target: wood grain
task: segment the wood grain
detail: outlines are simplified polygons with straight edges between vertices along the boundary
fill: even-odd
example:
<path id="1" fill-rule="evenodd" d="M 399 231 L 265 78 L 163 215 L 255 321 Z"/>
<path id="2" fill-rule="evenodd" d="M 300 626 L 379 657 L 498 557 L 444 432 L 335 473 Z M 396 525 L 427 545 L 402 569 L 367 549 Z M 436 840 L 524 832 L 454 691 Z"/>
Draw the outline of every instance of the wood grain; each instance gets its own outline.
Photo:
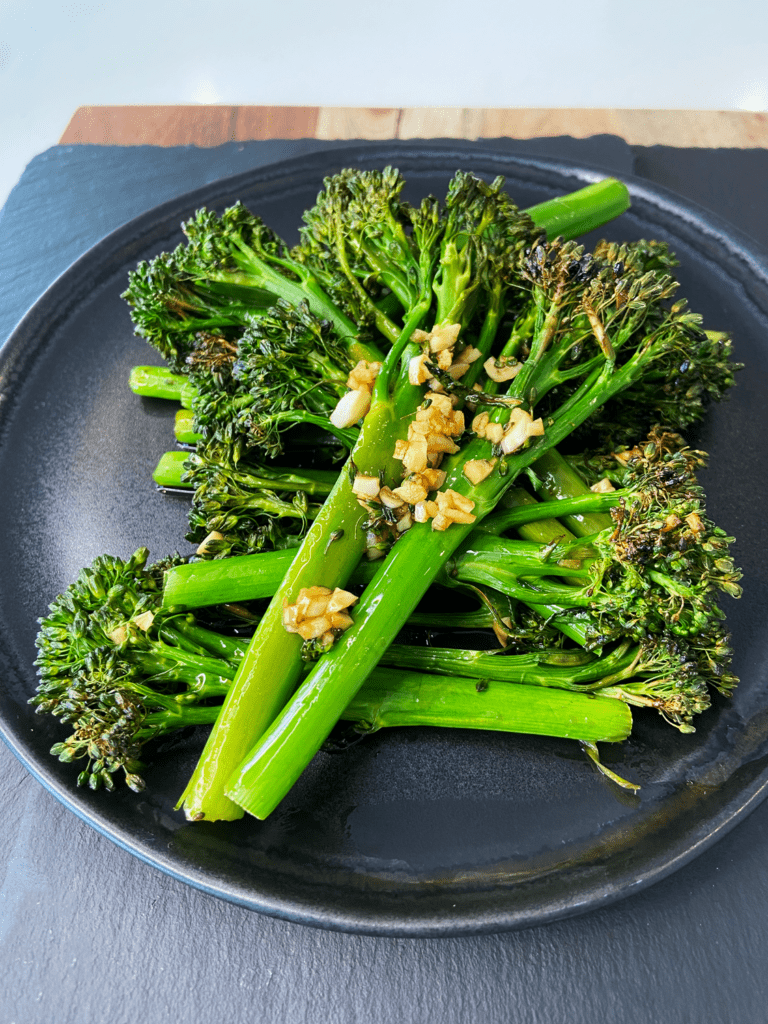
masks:
<path id="1" fill-rule="evenodd" d="M 86 106 L 78 108 L 61 137 L 59 144 L 144 145 L 172 146 L 190 144 L 202 147 L 210 147 L 233 141 L 244 141 L 260 139 L 315 137 L 318 117 L 318 107 L 278 107 L 194 106 Z"/>
<path id="2" fill-rule="evenodd" d="M 688 147 L 768 148 L 768 114 L 736 111 L 654 110 L 619 109 L 405 108 L 287 107 L 180 105 L 176 106 L 87 106 L 76 109 L 60 140 L 60 144 L 181 145 L 213 146 L 228 142 L 276 138 L 314 137 L 319 139 L 456 138 L 489 138 L 505 136 L 520 139 L 565 135 L 582 138 L 603 133 L 618 135 L 633 145 L 662 145 Z"/>
<path id="3" fill-rule="evenodd" d="M 317 107 L 254 107 L 242 106 L 236 108 L 233 139 L 237 141 L 278 138 L 284 139 L 311 138 L 316 136 L 319 112 Z"/>
<path id="4" fill-rule="evenodd" d="M 214 146 L 231 139 L 238 108 L 226 106 L 179 107 L 175 106 L 83 106 L 76 111 L 60 140 L 60 144 L 140 145 L 148 144 L 167 146 L 189 144 L 205 147 Z"/>
<path id="5" fill-rule="evenodd" d="M 322 107 L 319 111 L 316 138 L 330 140 L 337 139 L 370 139 L 377 140 L 398 138 L 401 112 L 398 108 L 344 108 Z"/>

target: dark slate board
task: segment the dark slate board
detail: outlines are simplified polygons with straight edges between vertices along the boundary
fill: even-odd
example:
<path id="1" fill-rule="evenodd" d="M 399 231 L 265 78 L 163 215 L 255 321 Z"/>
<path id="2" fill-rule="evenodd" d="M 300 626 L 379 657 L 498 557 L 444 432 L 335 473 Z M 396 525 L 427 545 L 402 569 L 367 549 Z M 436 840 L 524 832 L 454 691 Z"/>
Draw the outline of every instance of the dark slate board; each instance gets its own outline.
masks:
<path id="1" fill-rule="evenodd" d="M 381 939 L 319 931 L 263 917 L 183 886 L 118 849 L 66 811 L 30 777 L 5 748 L 0 748 L 0 799 L 5 813 L 0 838 L 0 1024 L 196 1021 L 367 1022 L 517 1022 L 559 1024 L 599 1020 L 764 1023 L 766 998 L 764 951 L 768 942 L 768 878 L 764 869 L 768 847 L 768 805 L 764 805 L 704 855 L 654 887 L 599 912 L 523 932 L 458 939 Z M 32 161 L 0 215 L 0 336 L 4 339 L 28 306 L 75 257 L 113 228 L 155 204 L 217 178 L 330 144 L 302 141 L 226 145 L 213 150 L 58 146 Z M 768 248 L 768 216 L 760 203 L 768 156 L 764 151 L 686 151 L 656 147 L 632 151 L 616 138 L 504 141 L 512 153 L 557 156 L 599 166 L 609 173 L 635 172 L 707 206 Z"/>

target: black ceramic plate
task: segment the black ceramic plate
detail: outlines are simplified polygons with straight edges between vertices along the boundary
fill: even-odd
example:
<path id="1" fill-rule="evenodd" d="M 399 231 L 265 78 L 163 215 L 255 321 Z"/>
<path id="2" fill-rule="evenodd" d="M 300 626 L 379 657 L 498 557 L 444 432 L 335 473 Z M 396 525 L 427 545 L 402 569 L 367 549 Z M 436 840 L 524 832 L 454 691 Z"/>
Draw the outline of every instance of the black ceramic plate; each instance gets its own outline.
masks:
<path id="1" fill-rule="evenodd" d="M 692 441 L 712 452 L 706 483 L 712 517 L 737 536 L 736 557 L 747 564 L 744 599 L 728 609 L 741 685 L 732 703 L 718 702 L 693 736 L 681 736 L 653 714 L 638 713 L 632 740 L 602 754 L 611 768 L 643 785 L 638 796 L 628 796 L 597 774 L 573 743 L 465 731 L 394 730 L 380 733 L 342 754 L 320 754 L 279 810 L 265 823 L 188 824 L 172 809 L 203 744 L 195 733 L 165 745 L 149 772 L 145 794 L 92 792 L 75 788 L 76 769 L 48 756 L 50 745 L 63 734 L 55 722 L 34 715 L 26 702 L 36 685 L 32 666 L 37 615 L 99 552 L 127 555 L 145 543 L 155 557 L 184 549 L 186 499 L 156 494 L 149 474 L 170 442 L 172 412 L 163 402 L 134 398 L 125 384 L 131 365 L 157 359 L 134 334 L 121 295 L 130 266 L 180 241 L 179 222 L 201 204 L 222 207 L 240 198 L 288 239 L 295 238 L 302 211 L 312 202 L 324 175 L 349 164 L 380 166 L 395 159 L 408 179 L 410 197 L 441 193 L 458 165 L 488 176 L 502 173 L 522 207 L 600 177 L 588 169 L 436 147 L 325 152 L 222 181 L 153 210 L 110 235 L 81 258 L 40 298 L 3 349 L 0 365 L 0 475 L 4 498 L 0 515 L 0 722 L 5 740 L 42 783 L 71 810 L 125 849 L 191 885 L 263 912 L 323 927 L 393 935 L 445 935 L 497 930 L 539 923 L 605 904 L 665 876 L 711 844 L 764 798 L 768 779 L 765 580 L 767 565 L 763 440 L 768 434 L 766 393 L 768 277 L 764 260 L 724 225 L 663 191 L 632 181 L 633 210 L 605 230 L 613 238 L 655 237 L 668 240 L 680 257 L 683 291 L 712 327 L 733 330 L 738 358 L 747 364 L 731 401 L 714 409 Z"/>

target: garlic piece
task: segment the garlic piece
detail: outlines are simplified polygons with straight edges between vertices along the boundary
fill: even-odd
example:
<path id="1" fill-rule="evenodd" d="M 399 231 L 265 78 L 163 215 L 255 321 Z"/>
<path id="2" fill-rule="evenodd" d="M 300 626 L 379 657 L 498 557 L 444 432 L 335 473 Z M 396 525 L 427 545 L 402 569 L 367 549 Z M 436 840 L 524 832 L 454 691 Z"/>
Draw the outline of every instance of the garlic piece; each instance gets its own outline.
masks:
<path id="1" fill-rule="evenodd" d="M 414 520 L 419 523 L 426 523 L 430 517 L 427 508 L 428 504 L 432 504 L 425 501 L 421 501 L 414 506 L 413 517 Z"/>
<path id="2" fill-rule="evenodd" d="M 485 437 L 493 444 L 498 444 L 501 442 L 504 435 L 504 427 L 502 424 L 493 422 L 488 424 L 485 431 Z"/>
<path id="3" fill-rule="evenodd" d="M 359 498 L 366 500 L 373 500 L 377 499 L 380 488 L 380 482 L 378 477 L 357 474 L 352 483 L 352 489 L 354 494 Z"/>
<path id="4" fill-rule="evenodd" d="M 385 486 L 379 492 L 378 497 L 381 503 L 387 508 L 396 509 L 402 506 L 404 502 L 403 498 L 398 496 L 396 492 Z"/>
<path id="5" fill-rule="evenodd" d="M 450 437 L 444 434 L 430 433 L 426 439 L 428 453 L 445 453 L 452 454 L 458 451 L 459 447 L 455 443 Z"/>
<path id="6" fill-rule="evenodd" d="M 297 633 L 305 641 L 321 638 L 324 646 L 329 647 L 335 639 L 335 631 L 345 630 L 354 623 L 346 609 L 357 601 L 357 596 L 337 588 L 333 591 L 324 586 L 313 586 L 301 589 L 295 603 L 290 604 L 284 599 L 283 606 L 283 625 L 288 633 Z"/>
<path id="7" fill-rule="evenodd" d="M 437 356 L 437 364 L 439 368 L 444 371 L 448 371 L 453 362 L 453 355 L 451 349 L 441 349 Z"/>
<path id="8" fill-rule="evenodd" d="M 346 395 L 342 396 L 329 417 L 331 424 L 340 429 L 351 427 L 367 414 L 370 408 L 371 400 L 371 394 L 367 389 L 363 388 L 357 390 L 349 391 Z"/>
<path id="9" fill-rule="evenodd" d="M 427 488 L 415 481 L 411 480 L 407 480 L 392 492 L 405 503 L 414 505 L 426 499 L 428 493 Z"/>
<path id="10" fill-rule="evenodd" d="M 426 365 L 427 355 L 423 354 L 421 355 L 412 357 L 409 361 L 408 372 L 409 382 L 413 385 L 420 385 L 433 377 Z"/>
<path id="11" fill-rule="evenodd" d="M 487 412 L 482 412 L 474 417 L 471 426 L 472 431 L 480 437 L 485 437 L 485 431 L 489 422 L 489 416 Z"/>
<path id="12" fill-rule="evenodd" d="M 446 478 L 446 472 L 438 469 L 425 469 L 419 476 L 419 481 L 426 487 L 427 491 L 437 490 L 442 486 Z"/>
<path id="13" fill-rule="evenodd" d="M 470 345 L 467 345 L 459 354 L 456 361 L 459 362 L 473 363 L 482 356 L 481 350 Z"/>
<path id="14" fill-rule="evenodd" d="M 350 373 L 347 379 L 347 387 L 354 391 L 364 389 L 371 393 L 376 378 L 382 367 L 382 362 L 369 362 L 365 360 L 360 360 Z"/>
<path id="15" fill-rule="evenodd" d="M 154 620 L 154 614 L 150 611 L 146 611 L 132 619 L 132 622 L 140 629 L 145 632 L 149 630 Z"/>
<path id="16" fill-rule="evenodd" d="M 436 394 L 429 397 L 429 409 L 425 410 L 428 414 L 431 410 L 435 410 L 446 416 L 453 412 L 453 403 L 450 396 L 443 394 Z M 422 410 L 418 410 L 420 413 Z"/>
<path id="17" fill-rule="evenodd" d="M 522 369 L 523 363 L 514 360 L 514 362 L 508 361 L 506 357 L 502 357 L 497 360 L 491 357 L 484 364 L 484 368 L 489 378 L 494 381 L 500 383 L 508 381 L 514 378 Z"/>
<path id="18" fill-rule="evenodd" d="M 297 599 L 296 604 L 299 620 L 306 618 L 312 618 L 324 614 L 327 606 L 328 600 L 332 592 L 328 588 L 312 586 L 314 587 L 302 588 Z"/>
<path id="19" fill-rule="evenodd" d="M 329 598 L 326 608 L 327 612 L 332 614 L 341 611 L 357 602 L 358 598 L 353 594 L 337 587 Z"/>
<path id="20" fill-rule="evenodd" d="M 608 477 L 604 477 L 591 486 L 590 490 L 595 493 L 609 493 L 616 489 Z"/>
<path id="21" fill-rule="evenodd" d="M 412 440 L 409 442 L 407 451 L 403 459 L 403 463 L 405 470 L 409 473 L 418 473 L 427 468 L 427 439 L 423 437 Z"/>
<path id="22" fill-rule="evenodd" d="M 332 628 L 330 618 L 326 616 L 318 616 L 300 621 L 296 630 L 301 637 L 305 640 L 315 639 L 321 636 Z"/>
<path id="23" fill-rule="evenodd" d="M 399 519 L 396 528 L 397 533 L 402 533 L 408 530 L 412 526 L 413 520 L 410 511 L 407 511 L 406 514 Z"/>
<path id="24" fill-rule="evenodd" d="M 544 435 L 544 428 L 542 419 L 533 420 L 530 413 L 520 408 L 516 408 L 512 410 L 508 424 L 508 428 L 501 441 L 501 449 L 504 454 L 510 454 L 520 449 L 529 437 Z"/>
<path id="25" fill-rule="evenodd" d="M 453 362 L 447 369 L 447 371 L 454 380 L 459 380 L 470 368 L 470 364 L 467 362 Z"/>
<path id="26" fill-rule="evenodd" d="M 435 353 L 454 347 L 461 329 L 461 324 L 451 324 L 449 325 L 435 326 L 430 333 L 429 340 L 430 350 Z"/>
<path id="27" fill-rule="evenodd" d="M 470 460 L 463 466 L 463 474 L 470 483 L 477 485 L 489 476 L 493 469 L 496 463 L 496 459 L 482 459 L 478 460 Z"/>
<path id="28" fill-rule="evenodd" d="M 476 520 L 476 516 L 471 513 L 475 503 L 470 499 L 451 489 L 437 493 L 436 500 L 438 508 L 438 513 L 433 520 L 432 525 L 433 530 L 443 531 L 453 522 L 469 524 Z"/>

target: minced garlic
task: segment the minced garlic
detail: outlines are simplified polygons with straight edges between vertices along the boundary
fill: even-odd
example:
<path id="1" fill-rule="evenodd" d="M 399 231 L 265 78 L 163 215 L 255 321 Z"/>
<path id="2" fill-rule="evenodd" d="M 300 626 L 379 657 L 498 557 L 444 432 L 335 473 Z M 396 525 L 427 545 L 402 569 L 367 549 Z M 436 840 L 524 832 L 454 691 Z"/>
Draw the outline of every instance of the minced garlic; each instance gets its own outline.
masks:
<path id="1" fill-rule="evenodd" d="M 350 390 L 340 398 L 329 418 L 331 423 L 339 429 L 351 427 L 366 415 L 370 408 L 372 391 L 376 378 L 382 367 L 382 363 L 360 360 L 352 370 L 348 376 L 346 384 Z"/>
<path id="2" fill-rule="evenodd" d="M 378 477 L 372 476 L 368 476 L 361 474 L 357 474 L 352 481 L 352 489 L 354 494 L 360 499 L 365 501 L 372 500 L 377 500 L 380 488 L 380 482 Z"/>
<path id="3" fill-rule="evenodd" d="M 490 357 L 484 364 L 484 368 L 489 378 L 495 382 L 502 383 L 511 380 L 519 373 L 523 366 L 523 363 L 511 358 L 503 357 L 496 359 Z"/>
<path id="4" fill-rule="evenodd" d="M 604 477 L 590 487 L 590 491 L 597 493 L 608 493 L 614 491 L 615 487 L 608 477 Z"/>
<path id="5" fill-rule="evenodd" d="M 436 497 L 437 513 L 432 520 L 432 530 L 443 531 L 454 522 L 468 524 L 473 523 L 477 517 L 471 513 L 475 503 L 470 499 L 451 489 L 444 491 L 438 491 Z"/>
<path id="6" fill-rule="evenodd" d="M 351 486 L 360 503 L 370 511 L 372 501 L 380 506 L 384 526 L 375 525 L 382 533 L 372 533 L 365 552 L 370 557 L 379 557 L 387 533 L 399 534 L 409 529 L 413 522 L 425 523 L 431 519 L 434 530 L 445 530 L 453 522 L 472 523 L 476 518 L 472 512 L 474 502 L 453 490 L 441 491 L 447 475 L 438 468 L 445 454 L 457 453 L 459 447 L 455 440 L 465 431 L 464 412 L 455 408 L 458 399 L 445 393 L 427 364 L 447 372 L 455 379 L 459 379 L 482 354 L 480 350 L 466 344 L 455 358 L 454 350 L 460 331 L 460 324 L 436 326 L 429 332 L 414 330 L 411 340 L 427 349 L 410 360 L 408 368 L 409 382 L 414 385 L 429 384 L 431 392 L 409 425 L 407 439 L 396 440 L 394 458 L 403 463 L 403 482 L 395 487 L 381 486 L 378 478 L 357 474 Z M 502 439 L 504 427 L 490 423 L 491 433 Z M 483 472 L 481 464 L 488 460 L 474 460 L 477 466 L 470 465 L 470 472 Z M 349 386 L 361 384 L 363 377 L 350 375 Z M 436 500 L 430 500 L 428 494 L 436 492 Z M 490 472 L 494 463 L 490 467 L 479 480 Z"/>
<path id="7" fill-rule="evenodd" d="M 544 427 L 542 418 L 534 420 L 529 412 L 520 408 L 515 408 L 511 412 L 506 431 L 500 443 L 502 453 L 508 455 L 520 449 L 529 437 L 540 436 L 544 435 Z"/>
<path id="8" fill-rule="evenodd" d="M 403 461 L 406 474 L 423 473 L 429 467 L 437 469 L 444 454 L 458 452 L 458 445 L 451 439 L 461 435 L 465 428 L 464 413 L 454 408 L 451 396 L 433 393 L 417 411 L 413 421 L 409 425 L 407 441 L 400 440 L 396 444 L 394 457 Z"/>
<path id="9" fill-rule="evenodd" d="M 346 384 L 350 390 L 355 390 L 366 389 L 371 393 L 377 376 L 380 371 L 383 364 L 380 362 L 369 362 L 365 360 L 360 360 L 349 374 Z"/>
<path id="10" fill-rule="evenodd" d="M 466 478 L 472 485 L 477 485 L 489 476 L 493 469 L 496 463 L 497 459 L 481 459 L 477 460 L 470 460 L 466 462 L 463 468 L 463 473 Z"/>
<path id="11" fill-rule="evenodd" d="M 339 401 L 329 417 L 331 424 L 340 429 L 351 427 L 366 415 L 370 408 L 371 400 L 371 392 L 365 388 L 360 388 L 346 393 Z"/>
<path id="12" fill-rule="evenodd" d="M 332 590 L 321 585 L 301 589 L 295 603 L 290 604 L 284 599 L 283 606 L 283 625 L 287 632 L 299 634 L 303 640 L 311 640 L 320 639 L 324 646 L 330 646 L 340 632 L 346 630 L 353 624 L 353 620 L 346 610 L 358 600 L 356 596 L 339 588 Z"/>
<path id="13" fill-rule="evenodd" d="M 436 326 L 429 332 L 417 329 L 412 333 L 411 340 L 424 346 L 424 351 L 410 360 L 408 370 L 409 382 L 414 385 L 428 384 L 430 389 L 438 393 L 444 393 L 443 386 L 435 379 L 427 363 L 436 363 L 438 369 L 449 374 L 455 380 L 460 379 L 468 370 L 471 364 L 482 356 L 482 352 L 471 345 L 465 345 L 459 354 L 455 355 L 455 348 L 461 328 L 459 324 Z"/>

